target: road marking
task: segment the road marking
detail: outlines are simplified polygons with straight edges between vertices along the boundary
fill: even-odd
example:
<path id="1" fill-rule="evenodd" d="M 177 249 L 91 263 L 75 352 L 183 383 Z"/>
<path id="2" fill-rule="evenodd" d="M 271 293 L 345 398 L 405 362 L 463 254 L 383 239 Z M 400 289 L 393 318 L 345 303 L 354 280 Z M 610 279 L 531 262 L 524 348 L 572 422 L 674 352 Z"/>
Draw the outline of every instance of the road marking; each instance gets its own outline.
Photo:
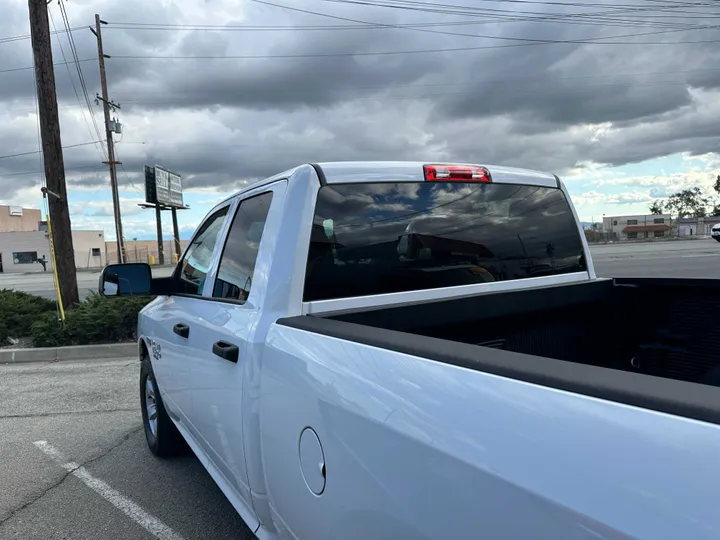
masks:
<path id="1" fill-rule="evenodd" d="M 130 499 L 120 493 L 103 481 L 93 476 L 88 470 L 74 462 L 66 461 L 63 454 L 46 441 L 37 441 L 33 444 L 40 450 L 50 457 L 63 468 L 122 512 L 136 523 L 160 540 L 184 540 L 182 536 L 158 519 L 150 514 Z"/>

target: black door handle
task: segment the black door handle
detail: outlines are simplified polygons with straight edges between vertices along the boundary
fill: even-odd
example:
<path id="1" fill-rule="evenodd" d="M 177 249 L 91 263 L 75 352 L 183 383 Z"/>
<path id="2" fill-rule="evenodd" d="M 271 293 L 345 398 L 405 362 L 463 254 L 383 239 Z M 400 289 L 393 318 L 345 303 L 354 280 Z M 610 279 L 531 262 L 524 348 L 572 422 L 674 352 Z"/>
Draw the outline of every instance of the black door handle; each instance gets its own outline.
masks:
<path id="1" fill-rule="evenodd" d="M 189 326 L 185 324 L 181 323 L 179 323 L 174 325 L 173 330 L 174 333 L 184 338 L 188 338 L 189 336 Z"/>
<path id="2" fill-rule="evenodd" d="M 219 341 L 214 343 L 212 349 L 213 353 L 218 356 L 234 363 L 237 363 L 239 356 L 239 350 L 237 346 L 227 342 L 223 341 Z"/>

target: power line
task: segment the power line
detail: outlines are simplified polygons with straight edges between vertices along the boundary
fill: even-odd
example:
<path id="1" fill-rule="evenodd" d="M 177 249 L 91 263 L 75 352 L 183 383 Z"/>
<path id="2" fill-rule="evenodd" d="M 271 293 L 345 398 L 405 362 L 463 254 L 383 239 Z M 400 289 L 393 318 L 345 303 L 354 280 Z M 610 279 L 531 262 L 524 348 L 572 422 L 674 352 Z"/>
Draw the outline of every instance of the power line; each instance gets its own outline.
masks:
<path id="1" fill-rule="evenodd" d="M 223 56 L 211 55 L 199 55 L 195 56 L 179 55 L 113 55 L 112 59 L 126 59 L 145 60 L 158 59 L 197 60 L 219 59 L 234 60 L 242 59 L 246 60 L 261 59 L 291 59 L 314 58 L 342 57 L 383 56 L 422 54 L 456 52 L 497 49 L 535 45 L 566 44 L 599 45 L 643 45 L 669 45 L 692 44 L 719 43 L 720 39 L 714 40 L 701 40 L 666 42 L 597 42 L 573 40 L 561 41 L 544 40 L 544 41 L 535 40 L 531 43 L 526 43 L 491 46 L 446 48 L 447 49 L 430 49 L 399 51 L 360 52 L 336 53 L 317 53 L 274 55 L 227 55 Z"/>
<path id="2" fill-rule="evenodd" d="M 58 36 L 57 40 L 72 87 L 78 103 L 82 111 L 83 118 L 92 136 L 97 136 L 99 140 L 101 137 L 99 133 L 97 133 L 97 128 L 95 135 L 93 135 L 93 130 L 88 121 L 76 87 L 61 41 Z M 55 27 L 54 19 L 50 10 L 48 8 L 48 15 L 56 35 L 57 37 L 56 25 Z M 105 159 L 101 146 L 97 146 L 97 148 L 100 153 L 101 161 Z M 91 119 L 92 117 L 92 110 L 90 110 Z"/>
<path id="3" fill-rule="evenodd" d="M 134 189 L 144 196 L 145 192 L 138 188 L 136 184 L 132 180 L 125 169 L 118 152 L 117 146 L 115 146 L 115 156 L 120 165 L 121 170 L 127 181 Z"/>
<path id="4" fill-rule="evenodd" d="M 502 22 L 564 22 L 560 18 L 582 17 L 586 19 L 588 15 L 598 14 L 554 14 L 546 12 L 524 12 L 533 15 L 542 15 L 538 17 L 516 17 L 521 12 L 506 10 L 496 10 L 512 13 L 514 17 L 498 20 L 482 20 L 476 19 L 456 21 L 409 23 L 390 25 L 378 23 L 335 25 L 215 25 L 164 23 L 110 22 L 107 29 L 166 31 L 188 30 L 197 31 L 261 32 L 335 31 L 358 30 L 384 30 L 396 28 L 422 28 L 496 24 Z M 677 22 L 668 23 L 659 21 L 625 20 L 608 17 L 604 17 L 596 21 L 590 20 L 583 20 L 571 21 L 575 24 L 600 24 L 604 26 L 644 26 L 679 27 Z M 705 20 L 720 17 L 703 14 L 681 17 L 690 19 L 697 18 Z M 653 17 L 672 17 L 674 22 L 678 19 L 677 14 L 671 15 L 657 15 Z M 685 24 L 682 26 L 689 29 L 703 28 Z"/>
<path id="5" fill-rule="evenodd" d="M 4 159 L 17 157 L 36 154 L 42 152 L 39 150 L 35 150 L 37 151 L 33 151 L 13 154 L 8 155 L 0 156 L 0 159 Z M 90 145 L 96 144 L 100 141 L 90 141 L 88 142 L 81 143 L 70 145 L 62 146 L 63 149 L 75 148 Z"/>
<path id="6" fill-rule="evenodd" d="M 102 140 L 102 133 L 99 129 L 92 107 L 84 77 L 76 48 L 72 31 L 63 1 L 59 0 L 58 3 L 61 13 L 64 25 L 67 32 L 68 41 L 70 46 L 86 105 L 90 115 L 98 140 Z M 101 145 L 100 150 L 101 158 L 104 158 L 106 154 Z"/>
<path id="7" fill-rule="evenodd" d="M 0 44 L 18 41 L 26 40 L 31 38 L 31 34 L 26 34 L 24 35 L 13 36 L 5 37 L 0 37 Z M 50 31 L 50 35 L 55 35 L 67 32 L 67 30 L 55 30 L 51 32 Z M 85 27 L 76 27 L 71 30 L 77 30 Z"/>
<path id="8" fill-rule="evenodd" d="M 484 0 L 491 2 L 499 2 L 515 4 L 536 4 L 569 6 L 586 8 L 593 7 L 612 8 L 612 11 L 584 13 L 569 13 L 527 12 L 512 10 L 503 10 L 491 8 L 464 6 L 419 2 L 406 2 L 402 5 L 394 4 L 380 4 L 366 0 L 322 0 L 339 3 L 391 8 L 421 12 L 483 17 L 496 17 L 504 21 L 511 22 L 518 20 L 529 20 L 551 22 L 568 22 L 560 19 L 572 19 L 571 23 L 576 24 L 588 19 L 593 19 L 602 24 L 607 24 L 612 17 L 619 14 L 628 15 L 650 12 L 672 13 L 673 18 L 686 14 L 697 15 L 698 11 L 679 11 L 687 4 L 680 4 L 645 7 L 641 5 L 617 6 L 606 4 L 549 2 L 520 0 Z M 692 4 L 695 8 L 714 7 L 718 4 L 716 3 Z M 539 15 L 539 17 L 518 17 L 518 15 Z"/>
<path id="9" fill-rule="evenodd" d="M 28 67 L 13 68 L 0 70 L 0 73 L 5 73 L 22 71 L 33 70 L 35 69 L 34 66 L 26 66 Z M 86 62 L 93 61 L 97 60 L 92 58 L 90 59 L 86 59 L 78 60 L 78 62 Z M 61 62 L 59 63 L 54 63 L 53 66 L 61 66 L 66 64 Z M 69 63 L 74 63 L 73 61 Z"/>
<path id="10" fill-rule="evenodd" d="M 36 174 L 43 174 L 45 170 L 35 170 L 31 171 L 27 171 L 8 173 L 0 173 L 0 177 L 16 176 L 20 176 Z M 95 164 L 91 165 L 74 167 L 65 167 L 64 171 L 75 171 L 82 170 L 95 169 L 99 171 L 105 169 L 100 165 Z M 37 153 L 41 153 L 40 151 Z"/>
<path id="11" fill-rule="evenodd" d="M 596 37 L 577 40 L 553 40 L 525 38 L 508 36 L 493 36 L 441 31 L 422 28 L 403 27 L 399 25 L 391 24 L 383 24 L 388 27 L 428 33 L 457 36 L 512 41 L 522 42 L 533 44 L 567 43 L 584 44 L 595 43 L 595 40 L 602 40 L 604 44 L 617 44 L 605 41 L 609 39 L 618 39 L 632 37 L 637 37 L 684 31 L 689 31 L 686 28 L 621 35 Z M 380 23 L 333 15 L 325 13 L 292 7 L 263 0 L 251 0 L 253 2 L 291 11 L 344 21 L 365 24 L 373 24 L 384 25 Z M 720 27 L 717 25 L 712 26 L 706 26 L 698 29 L 715 29 Z M 632 45 L 639 44 L 657 44 L 649 42 L 631 42 Z M 323 0 L 333 2 L 345 2 L 350 0 Z M 522 2 L 522 0 L 506 0 Z M 675 43 L 684 43 L 682 42 L 672 42 Z"/>

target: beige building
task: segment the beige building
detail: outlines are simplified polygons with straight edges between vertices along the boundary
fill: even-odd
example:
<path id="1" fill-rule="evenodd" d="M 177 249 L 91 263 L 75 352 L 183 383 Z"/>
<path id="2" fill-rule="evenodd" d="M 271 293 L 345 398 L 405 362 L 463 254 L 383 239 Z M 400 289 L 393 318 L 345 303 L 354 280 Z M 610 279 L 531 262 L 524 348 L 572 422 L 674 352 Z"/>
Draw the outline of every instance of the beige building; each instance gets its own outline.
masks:
<path id="1" fill-rule="evenodd" d="M 52 272 L 52 266 L 47 224 L 42 218 L 41 211 L 37 209 L 22 208 L 18 206 L 0 206 L 0 273 Z M 76 267 L 80 270 L 85 269 L 99 269 L 108 264 L 117 263 L 117 254 L 116 241 L 105 241 L 104 232 L 99 230 L 72 230 L 72 236 Z M 158 245 L 156 240 L 126 240 L 126 262 L 143 262 L 159 264 Z M 164 264 L 176 264 L 175 251 L 172 241 L 163 241 Z M 180 243 L 182 253 L 189 243 L 183 239 Z"/>
<path id="2" fill-rule="evenodd" d="M 8 206 L 0 205 L 0 232 L 30 232 L 39 230 L 39 224 L 42 220 L 41 210 L 37 209 L 33 209 L 23 208 L 19 206 Z"/>
<path id="3" fill-rule="evenodd" d="M 23 273 L 52 272 L 52 264 L 48 232 L 35 230 L 37 231 L 7 232 L 0 232 L 0 273 Z M 75 264 L 78 269 L 99 268 L 103 267 L 106 262 L 104 231 L 72 231 Z M 45 261 L 45 265 L 40 261 Z"/>
<path id="4" fill-rule="evenodd" d="M 0 206 L 0 273 L 31 273 L 52 271 L 52 260 L 46 222 L 42 220 L 41 210 L 22 208 L 18 206 Z M 72 230 L 75 263 L 78 269 L 102 268 L 107 262 L 104 232 L 99 230 Z M 56 249 L 62 249 L 61 245 Z"/>

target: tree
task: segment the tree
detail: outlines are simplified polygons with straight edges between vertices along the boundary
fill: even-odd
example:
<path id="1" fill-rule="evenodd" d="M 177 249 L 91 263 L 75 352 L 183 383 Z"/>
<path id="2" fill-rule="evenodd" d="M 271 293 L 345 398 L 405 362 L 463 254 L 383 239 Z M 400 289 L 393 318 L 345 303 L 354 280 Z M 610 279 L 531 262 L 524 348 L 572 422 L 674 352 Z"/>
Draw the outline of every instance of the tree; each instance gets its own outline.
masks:
<path id="1" fill-rule="evenodd" d="M 718 175 L 715 182 L 713 186 L 713 190 L 717 193 L 720 194 L 720 175 Z"/>
<path id="2" fill-rule="evenodd" d="M 659 215 L 663 213 L 664 208 L 663 207 L 663 202 L 658 200 L 655 200 L 649 207 L 649 209 L 652 215 Z"/>
<path id="3" fill-rule="evenodd" d="M 665 204 L 666 209 L 676 214 L 679 219 L 690 216 L 695 217 L 704 217 L 707 213 L 707 208 L 710 204 L 710 199 L 704 195 L 699 187 L 683 190 L 672 195 L 668 199 Z"/>

